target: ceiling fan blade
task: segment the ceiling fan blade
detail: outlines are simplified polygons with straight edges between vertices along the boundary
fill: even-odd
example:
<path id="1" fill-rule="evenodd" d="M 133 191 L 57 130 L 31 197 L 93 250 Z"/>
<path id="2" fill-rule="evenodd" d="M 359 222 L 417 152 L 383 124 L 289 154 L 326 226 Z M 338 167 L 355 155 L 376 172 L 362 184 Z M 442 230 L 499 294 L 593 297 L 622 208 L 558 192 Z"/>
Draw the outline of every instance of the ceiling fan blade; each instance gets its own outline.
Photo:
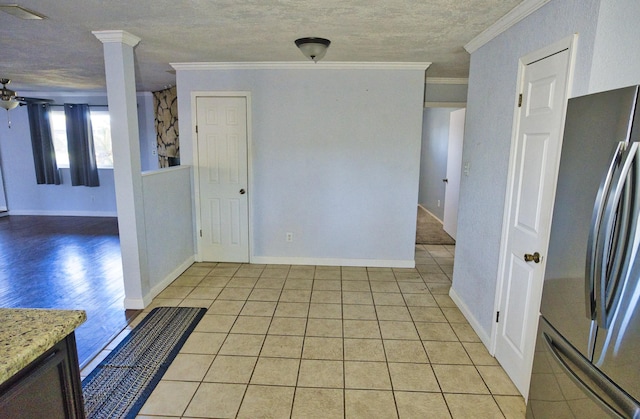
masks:
<path id="1" fill-rule="evenodd" d="M 16 96 L 14 99 L 17 101 L 24 102 L 25 104 L 30 103 L 53 103 L 54 101 L 55 100 L 41 98 L 23 97 Z"/>

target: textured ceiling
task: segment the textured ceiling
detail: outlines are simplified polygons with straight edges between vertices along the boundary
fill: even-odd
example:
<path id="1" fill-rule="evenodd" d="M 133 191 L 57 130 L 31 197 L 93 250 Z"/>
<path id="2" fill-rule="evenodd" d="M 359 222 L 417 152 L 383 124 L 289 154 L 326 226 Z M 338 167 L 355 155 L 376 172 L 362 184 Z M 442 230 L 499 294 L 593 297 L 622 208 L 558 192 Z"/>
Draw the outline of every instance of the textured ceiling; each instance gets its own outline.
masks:
<path id="1" fill-rule="evenodd" d="M 46 20 L 22 20 L 0 11 L 0 77 L 12 79 L 11 87 L 16 91 L 77 90 L 105 90 L 102 43 L 90 33 L 97 30 L 125 30 L 143 39 L 135 50 L 137 89 L 144 91 L 154 91 L 176 82 L 169 62 L 242 62 L 301 61 L 305 59 L 293 43 L 296 38 L 310 36 L 327 37 L 332 43 L 323 61 L 388 62 L 433 62 L 427 73 L 429 77 L 468 77 L 469 56 L 462 46 L 519 4 L 522 0 L 326 0 L 320 1 L 294 0 L 24 0 L 18 4 L 46 16 Z"/>

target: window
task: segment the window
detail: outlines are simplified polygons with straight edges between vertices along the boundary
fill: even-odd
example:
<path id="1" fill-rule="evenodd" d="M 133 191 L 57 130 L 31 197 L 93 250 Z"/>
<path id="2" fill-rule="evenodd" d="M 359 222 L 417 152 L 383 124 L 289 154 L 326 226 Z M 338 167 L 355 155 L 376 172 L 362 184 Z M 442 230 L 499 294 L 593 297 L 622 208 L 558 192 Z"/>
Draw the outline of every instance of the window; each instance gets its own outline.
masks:
<path id="1" fill-rule="evenodd" d="M 113 162 L 110 123 L 110 117 L 108 111 L 101 111 L 91 110 L 91 120 L 97 168 L 113 168 Z M 51 119 L 51 127 L 56 158 L 56 163 L 59 168 L 69 168 L 69 158 L 67 146 L 66 125 L 65 114 L 63 110 L 59 111 L 55 110 L 50 113 Z"/>

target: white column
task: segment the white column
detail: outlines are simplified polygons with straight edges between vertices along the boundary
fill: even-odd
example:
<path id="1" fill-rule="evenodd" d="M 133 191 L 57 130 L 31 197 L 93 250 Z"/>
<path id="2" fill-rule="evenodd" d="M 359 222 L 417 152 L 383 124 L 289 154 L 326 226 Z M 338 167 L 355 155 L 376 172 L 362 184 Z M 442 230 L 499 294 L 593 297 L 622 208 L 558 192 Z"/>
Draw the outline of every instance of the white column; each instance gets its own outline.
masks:
<path id="1" fill-rule="evenodd" d="M 115 30 L 91 32 L 103 43 L 107 92 L 110 117 L 114 167 L 114 178 L 125 291 L 125 309 L 141 309 L 150 303 L 150 286 L 145 229 L 139 137 L 133 48 L 140 42 L 139 38 L 125 31 Z"/>

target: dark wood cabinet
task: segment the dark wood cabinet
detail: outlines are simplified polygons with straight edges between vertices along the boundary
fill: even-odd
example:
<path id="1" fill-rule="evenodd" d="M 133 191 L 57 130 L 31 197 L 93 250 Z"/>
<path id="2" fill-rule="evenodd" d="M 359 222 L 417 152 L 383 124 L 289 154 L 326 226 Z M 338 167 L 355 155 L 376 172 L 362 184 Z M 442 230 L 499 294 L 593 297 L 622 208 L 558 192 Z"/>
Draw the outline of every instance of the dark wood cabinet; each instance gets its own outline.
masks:
<path id="1" fill-rule="evenodd" d="M 80 376 L 74 332 L 47 351 L 0 386 L 0 418 L 9 419 L 50 419 L 85 418 Z"/>

